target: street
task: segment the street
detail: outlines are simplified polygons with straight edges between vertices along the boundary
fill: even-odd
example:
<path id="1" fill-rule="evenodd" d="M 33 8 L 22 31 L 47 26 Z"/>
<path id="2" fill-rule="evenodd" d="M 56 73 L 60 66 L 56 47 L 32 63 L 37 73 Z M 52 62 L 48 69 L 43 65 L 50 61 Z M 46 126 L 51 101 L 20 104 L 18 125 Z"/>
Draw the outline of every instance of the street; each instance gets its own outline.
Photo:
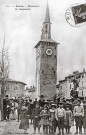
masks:
<path id="1" fill-rule="evenodd" d="M 0 124 L 0 135 L 20 135 L 18 134 L 22 135 L 25 135 L 24 130 L 20 129 L 19 128 L 19 124 L 21 123 L 16 121 L 12 120 L 14 121 L 4 122 L 6 121 L 1 121 Z M 27 131 L 28 135 L 32 135 L 33 133 L 33 125 L 30 125 L 29 129 Z M 74 135 L 75 131 L 75 126 L 72 126 L 71 129 L 71 133 Z M 41 127 L 41 135 L 43 135 L 43 132 Z M 57 131 L 56 135 L 57 135 L 58 131 L 58 128 Z M 36 134 L 38 135 L 38 133 Z M 84 133 L 84 135 L 85 135 L 85 134 Z"/>

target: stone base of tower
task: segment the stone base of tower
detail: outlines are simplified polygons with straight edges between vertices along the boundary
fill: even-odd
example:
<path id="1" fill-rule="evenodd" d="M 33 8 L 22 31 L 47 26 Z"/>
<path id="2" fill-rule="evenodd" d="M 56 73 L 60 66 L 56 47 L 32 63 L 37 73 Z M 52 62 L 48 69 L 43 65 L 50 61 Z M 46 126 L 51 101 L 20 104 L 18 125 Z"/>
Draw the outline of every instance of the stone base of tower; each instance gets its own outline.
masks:
<path id="1" fill-rule="evenodd" d="M 39 95 L 36 91 L 36 98 L 39 99 L 41 95 L 44 95 L 44 98 L 48 100 L 53 100 L 56 93 L 56 89 L 55 85 L 50 86 L 52 85 L 46 86 L 46 85 L 42 87 L 41 87 L 39 91 L 40 94 Z"/>
<path id="2" fill-rule="evenodd" d="M 48 100 L 53 100 L 54 96 L 56 93 L 56 86 L 52 84 L 53 85 L 45 85 L 41 87 L 40 88 L 40 95 L 44 95 L 44 97 Z"/>

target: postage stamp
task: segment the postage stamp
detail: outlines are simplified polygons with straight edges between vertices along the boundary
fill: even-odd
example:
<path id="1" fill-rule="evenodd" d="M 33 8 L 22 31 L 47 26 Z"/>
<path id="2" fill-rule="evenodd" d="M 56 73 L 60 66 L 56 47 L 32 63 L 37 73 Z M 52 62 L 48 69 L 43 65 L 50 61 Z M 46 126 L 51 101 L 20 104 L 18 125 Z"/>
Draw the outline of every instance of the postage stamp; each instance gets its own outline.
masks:
<path id="1" fill-rule="evenodd" d="M 85 25 L 86 23 L 86 4 L 79 4 L 75 3 L 77 4 L 72 5 L 67 9 L 65 14 L 66 20 L 71 26 L 79 27 Z"/>

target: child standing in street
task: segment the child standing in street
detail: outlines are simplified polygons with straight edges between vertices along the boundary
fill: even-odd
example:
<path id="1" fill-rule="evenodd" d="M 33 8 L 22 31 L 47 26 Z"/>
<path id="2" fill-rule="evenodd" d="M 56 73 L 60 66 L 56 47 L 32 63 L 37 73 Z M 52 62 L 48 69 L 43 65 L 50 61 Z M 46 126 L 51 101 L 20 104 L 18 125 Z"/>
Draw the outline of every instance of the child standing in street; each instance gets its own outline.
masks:
<path id="1" fill-rule="evenodd" d="M 52 104 L 51 107 L 50 111 L 49 109 L 50 113 L 49 124 L 50 129 L 50 133 L 54 134 L 56 131 L 57 122 L 55 118 L 55 113 L 56 105 L 54 104 Z"/>
<path id="2" fill-rule="evenodd" d="M 40 119 L 40 111 L 39 104 L 38 101 L 35 105 L 35 107 L 33 111 L 33 122 L 34 130 L 34 134 L 36 134 L 36 128 L 38 128 L 38 132 L 40 135 L 40 127 L 39 123 Z"/>
<path id="3" fill-rule="evenodd" d="M 45 104 L 44 107 L 44 109 L 42 110 L 40 114 L 41 120 L 41 125 L 43 125 L 43 132 L 44 134 L 48 134 L 48 130 L 49 122 L 49 118 L 50 114 L 49 113 L 48 108 Z"/>
<path id="4" fill-rule="evenodd" d="M 81 102 L 79 98 L 77 104 L 74 108 L 73 113 L 73 114 L 75 118 L 76 127 L 76 131 L 75 134 L 78 134 L 78 128 L 79 130 L 79 134 L 82 134 L 82 119 L 84 116 L 84 108 L 85 107 L 81 106 Z"/>
<path id="5" fill-rule="evenodd" d="M 62 135 L 64 135 L 64 127 L 65 113 L 65 109 L 63 107 L 63 102 L 59 102 L 59 108 L 56 109 L 55 114 L 56 120 L 58 121 L 59 135 L 61 135 L 61 129 L 62 131 Z"/>
<path id="6" fill-rule="evenodd" d="M 19 129 L 24 129 L 25 133 L 26 133 L 26 132 L 29 127 L 28 114 L 27 107 L 23 106 L 22 109 L 22 111 L 20 117 L 21 121 L 20 124 Z"/>
<path id="7" fill-rule="evenodd" d="M 66 105 L 65 118 L 65 125 L 66 133 L 69 134 L 70 134 L 70 130 L 72 123 L 72 113 L 70 109 L 69 105 Z"/>

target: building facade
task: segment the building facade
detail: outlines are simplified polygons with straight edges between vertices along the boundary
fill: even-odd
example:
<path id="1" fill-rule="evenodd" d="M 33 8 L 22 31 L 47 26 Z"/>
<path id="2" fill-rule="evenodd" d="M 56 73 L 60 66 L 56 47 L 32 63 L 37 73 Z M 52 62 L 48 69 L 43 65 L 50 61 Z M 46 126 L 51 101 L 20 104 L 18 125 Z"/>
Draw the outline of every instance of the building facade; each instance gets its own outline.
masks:
<path id="1" fill-rule="evenodd" d="M 34 100 L 36 97 L 36 91 L 34 86 L 29 87 L 31 88 L 27 87 L 26 88 L 24 92 L 24 96 L 27 98 Z"/>
<path id="2" fill-rule="evenodd" d="M 20 97 L 24 96 L 24 92 L 25 86 L 26 84 L 22 82 L 14 80 L 9 79 L 6 81 L 5 88 L 5 95 L 8 95 L 10 98 L 15 97 Z M 1 85 L 2 87 L 1 83 L 1 79 L 0 82 L 0 96 L 1 94 Z"/>
<path id="3" fill-rule="evenodd" d="M 74 73 L 70 75 L 64 78 L 66 79 L 59 81 L 59 84 L 55 87 L 57 87 L 57 95 L 60 94 L 62 94 L 65 98 L 69 98 L 72 96 L 70 94 L 71 90 L 76 90 L 78 92 L 78 96 L 83 99 L 86 99 L 86 72 L 84 69 L 83 72 L 81 72 L 77 71 L 73 72 Z M 76 84 L 74 83 L 75 81 L 76 83 Z M 77 85 L 77 88 L 76 86 Z"/>
<path id="4" fill-rule="evenodd" d="M 50 19 L 49 8 L 47 4 L 46 12 L 45 21 L 44 21 L 42 30 L 41 39 L 37 44 L 35 47 L 36 49 L 36 92 L 38 99 L 40 95 L 44 95 L 47 99 L 52 99 L 54 95 L 55 93 L 56 95 L 56 90 L 57 74 L 57 47 L 58 43 L 51 39 L 51 24 Z"/>

